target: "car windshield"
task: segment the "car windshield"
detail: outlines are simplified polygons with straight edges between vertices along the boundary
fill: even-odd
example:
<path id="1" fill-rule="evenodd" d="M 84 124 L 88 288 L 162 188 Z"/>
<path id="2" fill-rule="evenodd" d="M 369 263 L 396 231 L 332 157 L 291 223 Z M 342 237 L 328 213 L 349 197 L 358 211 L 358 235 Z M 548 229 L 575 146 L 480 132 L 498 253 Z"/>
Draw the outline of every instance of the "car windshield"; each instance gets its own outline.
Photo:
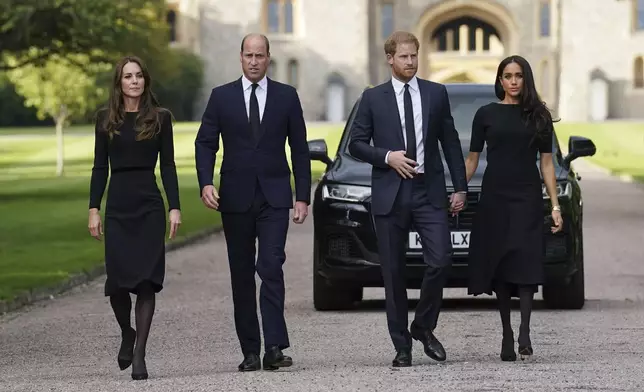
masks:
<path id="1" fill-rule="evenodd" d="M 494 93 L 459 93 L 450 92 L 449 95 L 451 110 L 454 121 L 455 127 L 459 134 L 459 138 L 462 140 L 469 140 L 471 137 L 471 128 L 473 119 L 476 112 L 479 108 L 491 102 L 498 101 Z"/>

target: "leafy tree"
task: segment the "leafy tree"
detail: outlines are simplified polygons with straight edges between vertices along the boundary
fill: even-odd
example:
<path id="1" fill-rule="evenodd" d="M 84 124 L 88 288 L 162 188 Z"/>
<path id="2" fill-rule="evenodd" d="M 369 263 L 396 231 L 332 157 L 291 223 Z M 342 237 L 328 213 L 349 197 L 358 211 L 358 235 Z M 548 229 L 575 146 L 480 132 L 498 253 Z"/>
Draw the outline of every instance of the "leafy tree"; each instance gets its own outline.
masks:
<path id="1" fill-rule="evenodd" d="M 52 118 L 55 122 L 57 146 L 57 155 L 56 176 L 63 176 L 64 149 L 63 128 L 76 119 L 81 119 L 90 111 L 94 111 L 98 103 L 106 99 L 108 93 L 107 89 L 96 85 L 96 75 L 107 70 L 108 65 L 92 64 L 87 56 L 62 57 L 58 55 L 52 55 L 43 66 L 25 65 L 8 72 L 8 77 L 16 87 L 16 91 L 25 98 L 25 104 L 35 108 L 39 119 Z M 7 62 L 13 66 L 17 60 Z"/>
<path id="2" fill-rule="evenodd" d="M 44 65 L 51 56 L 66 57 L 73 63 L 76 55 L 84 55 L 90 63 L 112 62 L 123 54 L 134 53 L 142 57 L 151 57 L 166 49 L 168 41 L 168 28 L 165 22 L 166 8 L 165 0 L 1 0 L 0 5 L 0 70 L 15 69 L 27 64 Z"/>

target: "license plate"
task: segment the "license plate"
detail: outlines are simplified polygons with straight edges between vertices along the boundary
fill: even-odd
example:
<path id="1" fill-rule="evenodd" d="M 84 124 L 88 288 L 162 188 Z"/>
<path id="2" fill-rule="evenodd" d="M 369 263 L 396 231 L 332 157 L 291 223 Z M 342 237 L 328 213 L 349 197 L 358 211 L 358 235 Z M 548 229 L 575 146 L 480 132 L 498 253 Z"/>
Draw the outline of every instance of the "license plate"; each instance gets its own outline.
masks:
<path id="1" fill-rule="evenodd" d="M 451 237 L 452 247 L 455 249 L 468 249 L 470 240 L 470 231 L 451 231 Z M 409 232 L 409 249 L 419 250 L 422 249 L 422 243 L 419 234 L 415 232 Z"/>

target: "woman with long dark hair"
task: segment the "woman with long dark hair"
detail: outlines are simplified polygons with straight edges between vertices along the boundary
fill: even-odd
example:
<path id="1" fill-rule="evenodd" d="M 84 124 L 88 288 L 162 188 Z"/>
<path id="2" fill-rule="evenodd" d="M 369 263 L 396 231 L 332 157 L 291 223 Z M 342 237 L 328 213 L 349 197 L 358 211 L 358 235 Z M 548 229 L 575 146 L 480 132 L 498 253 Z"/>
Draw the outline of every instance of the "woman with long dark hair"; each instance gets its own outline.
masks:
<path id="1" fill-rule="evenodd" d="M 148 379 L 148 374 L 145 359 L 146 345 L 155 308 L 155 295 L 162 290 L 165 271 L 165 248 L 166 218 L 164 201 L 156 183 L 155 172 L 158 157 L 160 157 L 160 171 L 169 206 L 170 238 L 174 238 L 181 221 L 177 174 L 174 159 L 172 114 L 160 106 L 151 89 L 151 78 L 143 62 L 138 57 L 128 56 L 116 64 L 107 108 L 98 112 L 95 130 L 95 152 L 90 187 L 89 218 L 89 232 L 100 241 L 103 229 L 99 212 L 110 169 L 110 184 L 107 195 L 105 217 L 105 255 L 106 277 L 105 290 L 121 330 L 122 339 L 117 361 L 121 371 L 132 365 L 132 378 L 136 380 Z M 130 293 L 137 294 L 135 309 L 135 330 L 131 326 L 132 303 Z"/>
<path id="2" fill-rule="evenodd" d="M 531 356 L 533 351 L 530 335 L 530 320 L 534 294 L 544 278 L 543 261 L 544 254 L 543 233 L 544 218 L 543 213 L 542 182 L 539 172 L 539 168 L 552 204 L 552 223 L 550 230 L 555 233 L 562 229 L 563 223 L 557 196 L 555 172 L 552 155 L 553 133 L 553 119 L 550 112 L 537 93 L 531 67 L 525 59 L 519 56 L 510 56 L 499 63 L 495 83 L 495 92 L 500 102 L 494 102 L 479 108 L 473 119 L 470 151 L 466 160 L 467 181 L 471 179 L 478 166 L 480 154 L 487 144 L 487 166 L 484 174 L 481 195 L 472 232 L 469 262 L 469 294 L 475 295 L 496 293 L 503 327 L 501 357 L 502 361 L 515 361 L 517 357 L 514 345 L 514 335 L 510 320 L 512 296 L 519 296 L 521 317 L 518 340 L 518 349 L 521 359 Z M 536 163 L 539 156 L 539 167 Z"/>

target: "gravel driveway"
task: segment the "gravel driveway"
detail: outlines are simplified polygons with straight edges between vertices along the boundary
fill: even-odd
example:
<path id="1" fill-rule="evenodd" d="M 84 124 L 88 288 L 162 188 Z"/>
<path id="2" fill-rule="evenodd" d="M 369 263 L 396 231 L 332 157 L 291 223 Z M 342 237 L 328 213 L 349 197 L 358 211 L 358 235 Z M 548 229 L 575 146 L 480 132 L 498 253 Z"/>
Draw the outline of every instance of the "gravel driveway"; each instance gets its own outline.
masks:
<path id="1" fill-rule="evenodd" d="M 0 390 L 5 391 L 213 391 L 435 391 L 644 391 L 644 259 L 640 250 L 644 240 L 644 188 L 618 181 L 580 164 L 585 206 L 585 244 L 588 303 L 582 311 L 551 311 L 539 308 L 533 316 L 533 342 L 536 358 L 529 363 L 501 363 L 498 357 L 501 342 L 499 317 L 492 300 L 467 298 L 464 290 L 447 289 L 445 306 L 436 333 L 447 349 L 448 361 L 438 365 L 423 355 L 420 343 L 414 346 L 414 367 L 395 371 L 389 366 L 394 354 L 386 329 L 382 289 L 367 290 L 362 308 L 348 312 L 321 313 L 313 311 L 311 265 L 312 225 L 292 226 L 287 249 L 287 318 L 293 347 L 285 352 L 294 357 L 295 365 L 287 370 L 240 374 L 235 370 L 241 358 L 233 326 L 229 276 L 223 236 L 215 235 L 202 243 L 168 254 L 167 286 L 158 300 L 156 317 L 148 346 L 147 361 L 151 379 L 141 382 L 131 382 L 129 371 L 119 372 L 115 362 L 120 334 L 106 298 L 102 296 L 102 279 L 57 299 L 0 318 Z M 513 323 L 518 329 L 519 312 L 513 312 Z M 418 298 L 418 291 L 410 291 L 410 298 Z"/>

